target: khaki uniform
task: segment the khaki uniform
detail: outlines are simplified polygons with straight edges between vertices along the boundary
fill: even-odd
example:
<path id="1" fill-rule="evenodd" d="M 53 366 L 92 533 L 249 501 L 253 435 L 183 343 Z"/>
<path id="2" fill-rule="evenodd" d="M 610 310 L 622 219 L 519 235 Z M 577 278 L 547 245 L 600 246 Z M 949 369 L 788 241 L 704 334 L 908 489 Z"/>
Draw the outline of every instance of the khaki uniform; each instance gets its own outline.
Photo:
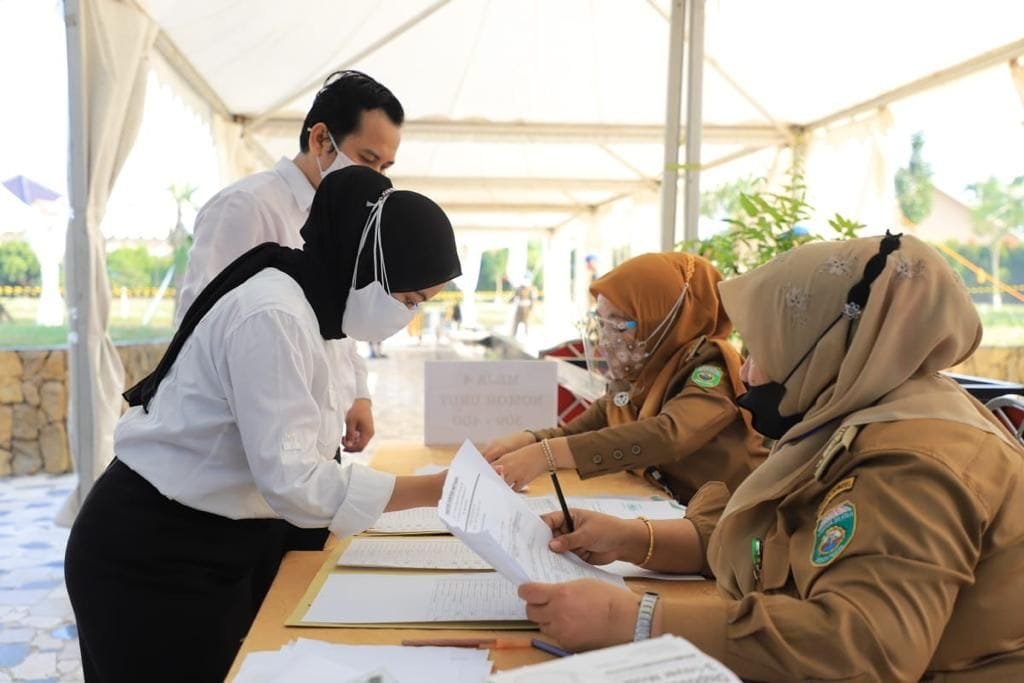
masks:
<path id="1" fill-rule="evenodd" d="M 739 586 L 739 595 L 664 603 L 664 629 L 689 639 L 745 678 L 762 681 L 830 680 L 843 681 L 1024 681 L 1024 451 L 976 428 L 949 421 L 922 419 L 841 428 L 819 453 L 815 475 L 804 477 L 785 496 L 718 523 L 730 494 L 722 483 L 707 484 L 691 501 L 687 515 L 696 526 L 705 549 L 713 532 L 710 561 L 720 586 Z M 756 572 L 751 547 L 753 538 L 763 539 L 762 567 Z"/>
<path id="2" fill-rule="evenodd" d="M 762 461 L 767 453 L 761 436 L 747 427 L 735 403 L 735 395 L 725 369 L 720 350 L 713 344 L 701 342 L 670 383 L 660 413 L 653 417 L 613 427 L 609 426 L 605 408 L 611 398 L 607 395 L 594 402 L 587 411 L 561 429 L 534 431 L 538 439 L 566 437 L 581 478 L 656 466 L 676 498 L 685 504 L 706 481 L 722 481 L 734 489 Z M 711 372 L 694 375 L 699 368 L 712 368 Z"/>

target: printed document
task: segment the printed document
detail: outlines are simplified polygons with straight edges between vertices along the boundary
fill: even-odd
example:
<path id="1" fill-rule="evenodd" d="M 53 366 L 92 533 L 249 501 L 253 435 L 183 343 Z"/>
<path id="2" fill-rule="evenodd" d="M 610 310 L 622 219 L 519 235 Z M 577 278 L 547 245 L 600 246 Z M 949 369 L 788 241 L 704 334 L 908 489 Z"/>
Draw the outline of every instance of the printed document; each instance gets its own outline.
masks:
<path id="1" fill-rule="evenodd" d="M 585 578 L 596 578 L 624 587 L 623 579 L 590 565 L 571 553 L 561 554 L 552 552 L 548 546 L 553 534 L 549 528 L 521 497 L 514 493 L 468 439 L 458 451 L 449 468 L 438 510 L 439 516 L 451 532 L 516 586 L 535 581 L 556 583 Z"/>
<path id="2" fill-rule="evenodd" d="M 740 683 L 740 679 L 718 661 L 706 655 L 685 639 L 674 636 L 666 635 L 661 637 L 599 650 L 494 674 L 486 680 L 490 683 L 535 683 L 539 681 L 561 682 L 614 683 L 658 682 L 663 683 Z"/>

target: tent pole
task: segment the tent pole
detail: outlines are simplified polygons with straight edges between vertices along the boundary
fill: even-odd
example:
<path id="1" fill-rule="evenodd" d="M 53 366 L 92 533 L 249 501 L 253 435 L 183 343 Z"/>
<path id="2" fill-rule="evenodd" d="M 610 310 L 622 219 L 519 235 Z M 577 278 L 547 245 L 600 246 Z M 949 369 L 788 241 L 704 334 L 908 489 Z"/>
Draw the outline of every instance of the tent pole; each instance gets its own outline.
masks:
<path id="1" fill-rule="evenodd" d="M 699 239 L 698 226 L 700 206 L 700 186 L 702 131 L 702 91 L 703 79 L 705 14 L 704 0 L 689 0 L 688 8 L 689 38 L 687 61 L 687 97 L 685 189 L 684 194 L 684 239 L 688 241 Z"/>
<path id="2" fill-rule="evenodd" d="M 90 325 L 91 268 L 87 245 L 82 244 L 81 235 L 88 235 L 88 128 L 86 117 L 84 42 L 82 31 L 82 0 L 64 0 L 68 71 L 69 134 L 68 188 L 71 213 L 66 240 L 65 262 L 68 288 L 76 288 L 85 300 L 83 305 L 72 306 L 68 312 L 68 350 L 69 396 L 68 435 L 76 470 L 83 475 L 92 471 L 91 465 L 94 423 L 90 388 L 92 380 Z M 91 476 L 79 476 L 79 502 L 83 500 L 91 484 Z"/>
<path id="3" fill-rule="evenodd" d="M 676 241 L 675 234 L 679 147 L 681 115 L 684 19 L 685 15 L 685 0 L 672 0 L 670 13 L 668 81 L 666 103 L 666 121 L 664 133 L 664 160 L 662 172 L 661 195 L 661 250 L 671 251 Z"/>

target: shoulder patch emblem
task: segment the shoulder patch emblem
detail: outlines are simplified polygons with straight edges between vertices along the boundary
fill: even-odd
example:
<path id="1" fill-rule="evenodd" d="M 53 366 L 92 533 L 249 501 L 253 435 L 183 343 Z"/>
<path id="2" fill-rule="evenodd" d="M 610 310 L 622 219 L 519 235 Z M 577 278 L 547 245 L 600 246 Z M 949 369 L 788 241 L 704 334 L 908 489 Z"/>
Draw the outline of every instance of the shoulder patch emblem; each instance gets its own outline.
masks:
<path id="1" fill-rule="evenodd" d="M 853 489 L 856 480 L 856 476 L 850 476 L 840 481 L 831 488 L 818 508 L 817 513 L 817 518 L 820 519 L 823 512 L 832 501 L 841 494 Z"/>
<path id="2" fill-rule="evenodd" d="M 713 388 L 722 382 L 723 370 L 719 367 L 711 365 L 701 365 L 694 370 L 691 376 L 691 381 L 698 386 L 708 389 Z"/>
<path id="3" fill-rule="evenodd" d="M 838 557 L 852 539 L 856 530 L 856 508 L 852 502 L 845 501 L 830 509 L 820 516 L 817 522 L 813 547 L 810 558 L 812 565 L 819 567 L 827 566 Z"/>

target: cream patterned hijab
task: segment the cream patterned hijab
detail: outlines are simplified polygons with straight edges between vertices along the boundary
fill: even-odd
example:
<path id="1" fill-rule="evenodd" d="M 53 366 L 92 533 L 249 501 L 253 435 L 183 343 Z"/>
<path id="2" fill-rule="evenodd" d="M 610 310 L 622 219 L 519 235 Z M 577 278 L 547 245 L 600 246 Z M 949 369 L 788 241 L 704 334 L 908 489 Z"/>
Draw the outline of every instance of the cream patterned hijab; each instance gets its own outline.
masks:
<path id="1" fill-rule="evenodd" d="M 923 418 L 938 418 L 966 424 L 997 435 L 1012 444 L 1012 439 L 981 404 L 939 372 L 968 358 L 979 345 L 983 327 L 962 281 L 935 250 L 913 236 L 904 236 L 871 286 L 867 302 L 857 319 L 841 319 L 820 340 L 788 381 L 779 412 L 784 415 L 807 411 L 802 420 L 779 439 L 766 461 L 735 490 L 709 546 L 709 561 L 727 590 L 735 577 L 722 577 L 715 563 L 726 552 L 718 543 L 730 521 L 766 502 L 778 500 L 813 475 L 814 458 L 838 426 Z M 862 278 L 866 261 L 879 252 L 881 237 L 811 243 L 798 248 L 749 273 L 718 285 L 725 308 L 738 328 L 750 353 L 770 380 L 781 382 L 843 309 L 849 289 Z M 725 564 L 736 569 L 736 557 Z"/>

